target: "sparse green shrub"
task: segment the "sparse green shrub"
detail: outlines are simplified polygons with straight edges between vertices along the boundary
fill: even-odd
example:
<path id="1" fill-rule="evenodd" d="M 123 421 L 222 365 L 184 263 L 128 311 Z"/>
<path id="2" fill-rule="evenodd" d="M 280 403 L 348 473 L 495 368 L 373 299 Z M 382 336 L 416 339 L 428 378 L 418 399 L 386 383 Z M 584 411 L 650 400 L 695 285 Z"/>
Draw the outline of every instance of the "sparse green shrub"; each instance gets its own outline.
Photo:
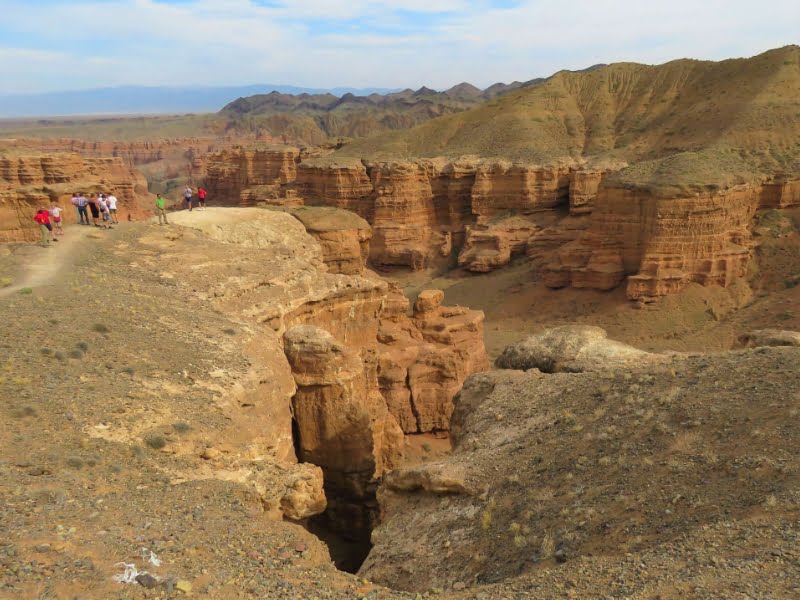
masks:
<path id="1" fill-rule="evenodd" d="M 69 357 L 75 359 L 79 360 L 83 358 L 84 357 L 84 353 L 79 349 L 74 349 L 69 353 Z"/>
<path id="2" fill-rule="evenodd" d="M 33 407 L 29 406 L 24 406 L 24 407 L 12 410 L 11 414 L 13 418 L 18 418 L 33 417 L 37 415 L 37 411 Z"/>
<path id="3" fill-rule="evenodd" d="M 224 334 L 232 336 L 236 335 L 236 330 L 232 328 L 225 328 L 224 330 L 223 328 L 223 333 L 226 333 Z"/>
<path id="4" fill-rule="evenodd" d="M 135 372 L 135 369 L 132 367 L 129 366 L 122 369 L 122 372 L 127 374 L 132 377 L 134 377 L 133 376 Z"/>
<path id="5" fill-rule="evenodd" d="M 421 445 L 422 450 L 427 453 L 431 452 L 432 448 L 430 444 L 426 442 Z"/>
<path id="6" fill-rule="evenodd" d="M 153 449 L 158 450 L 163 448 L 166 446 L 167 442 L 166 438 L 162 435 L 157 433 L 152 433 L 145 436 L 144 441 L 147 446 Z"/>
<path id="7" fill-rule="evenodd" d="M 24 295 L 29 295 L 33 293 L 33 289 L 28 287 L 24 287 L 26 288 L 21 288 L 18 292 L 19 294 Z"/>
<path id="8" fill-rule="evenodd" d="M 188 423 L 184 422 L 177 422 L 173 424 L 173 426 L 174 430 L 179 433 L 186 433 L 191 430 L 191 427 Z"/>
<path id="9" fill-rule="evenodd" d="M 70 467 L 75 469 L 79 469 L 83 467 L 84 463 L 82 459 L 78 457 L 73 456 L 66 459 L 66 464 Z"/>
<path id="10" fill-rule="evenodd" d="M 86 342 L 84 341 L 80 341 L 76 343 L 76 348 L 81 350 L 83 353 L 88 352 L 89 346 L 90 345 Z"/>
<path id="11" fill-rule="evenodd" d="M 10 277 L 0 277 L 0 287 L 8 287 L 12 285 L 13 281 L 14 280 Z"/>
<path id="12" fill-rule="evenodd" d="M 104 324 L 100 323 L 96 323 L 92 325 L 92 330 L 98 333 L 104 334 L 109 333 L 110 329 Z"/>
<path id="13" fill-rule="evenodd" d="M 49 348 L 45 347 L 41 347 L 43 348 L 40 348 L 40 353 L 44 356 L 49 356 L 53 354 L 53 350 Z"/>
<path id="14" fill-rule="evenodd" d="M 56 351 L 53 355 L 55 359 L 60 360 L 58 361 L 63 361 L 67 358 L 66 357 L 65 353 L 61 351 Z"/>

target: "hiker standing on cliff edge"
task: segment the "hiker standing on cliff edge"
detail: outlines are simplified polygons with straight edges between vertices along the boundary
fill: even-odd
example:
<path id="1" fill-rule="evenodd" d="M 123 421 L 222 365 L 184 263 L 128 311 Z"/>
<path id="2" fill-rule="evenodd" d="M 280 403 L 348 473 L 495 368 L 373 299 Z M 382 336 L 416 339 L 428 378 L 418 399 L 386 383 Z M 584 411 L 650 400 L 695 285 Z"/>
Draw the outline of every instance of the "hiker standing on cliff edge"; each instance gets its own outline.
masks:
<path id="1" fill-rule="evenodd" d="M 166 211 L 165 206 L 165 199 L 161 196 L 162 195 L 158 193 L 154 201 L 155 211 L 158 216 L 158 220 L 160 225 L 164 224 L 168 224 Z"/>
<path id="2" fill-rule="evenodd" d="M 191 213 L 192 210 L 192 205 L 193 191 L 191 187 L 188 185 L 184 191 L 184 195 L 186 206 Z"/>

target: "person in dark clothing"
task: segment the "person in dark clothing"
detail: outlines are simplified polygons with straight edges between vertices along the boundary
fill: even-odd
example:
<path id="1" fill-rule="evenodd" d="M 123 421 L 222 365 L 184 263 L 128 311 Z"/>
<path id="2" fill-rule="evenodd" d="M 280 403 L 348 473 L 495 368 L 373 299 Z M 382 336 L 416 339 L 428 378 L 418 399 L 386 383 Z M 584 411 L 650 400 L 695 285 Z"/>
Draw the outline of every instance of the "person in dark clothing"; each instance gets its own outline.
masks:
<path id="1" fill-rule="evenodd" d="M 99 227 L 98 220 L 100 213 L 98 204 L 98 200 L 95 195 L 96 194 L 92 194 L 88 200 L 88 205 L 91 215 L 93 223 L 96 227 Z"/>

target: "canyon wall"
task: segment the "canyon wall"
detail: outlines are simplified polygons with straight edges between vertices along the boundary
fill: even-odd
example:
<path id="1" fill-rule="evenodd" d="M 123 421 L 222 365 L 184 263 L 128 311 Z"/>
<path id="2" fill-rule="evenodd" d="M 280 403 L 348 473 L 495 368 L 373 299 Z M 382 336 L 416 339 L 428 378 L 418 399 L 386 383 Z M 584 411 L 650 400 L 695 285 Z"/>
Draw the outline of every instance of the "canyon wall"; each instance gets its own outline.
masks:
<path id="1" fill-rule="evenodd" d="M 783 208 L 800 204 L 800 181 L 743 186 L 716 192 L 708 192 L 687 197 L 659 198 L 639 190 L 611 187 L 602 188 L 596 200 L 589 227 L 579 238 L 560 247 L 544 269 L 545 282 L 552 287 L 568 286 L 605 290 L 613 289 L 627 280 L 627 295 L 631 300 L 647 301 L 679 291 L 690 282 L 725 287 L 746 274 L 753 247 L 752 230 L 753 217 L 758 209 L 777 207 Z"/>
<path id="2" fill-rule="evenodd" d="M 140 200 L 147 190 L 147 184 L 142 175 L 126 166 L 120 158 L 86 158 L 74 153 L 61 152 L 49 154 L 27 154 L 8 153 L 0 154 L 0 242 L 16 242 L 36 240 L 40 232 L 33 221 L 33 215 L 39 207 L 49 207 L 51 201 L 62 207 L 64 223 L 77 222 L 76 212 L 69 201 L 73 192 L 95 193 L 102 192 L 113 193 L 119 200 L 120 219 L 141 219 L 150 214 L 148 205 Z"/>
<path id="3" fill-rule="evenodd" d="M 688 282 L 725 286 L 745 274 L 751 254 L 751 218 L 757 209 L 790 207 L 800 203 L 800 182 L 779 178 L 762 184 L 671 198 L 656 197 L 645 190 L 630 189 L 608 184 L 608 175 L 625 167 L 624 163 L 591 167 L 579 162 L 540 166 L 473 159 L 454 160 L 435 159 L 377 162 L 351 160 L 338 163 L 306 161 L 291 148 L 275 149 L 269 160 L 258 161 L 248 154 L 219 155 L 220 168 L 209 171 L 209 186 L 219 190 L 218 202 L 236 205 L 251 203 L 247 185 L 263 180 L 271 182 L 258 201 L 280 205 L 324 205 L 349 210 L 364 218 L 373 227 L 368 264 L 378 268 L 402 267 L 417 270 L 452 261 L 470 272 L 487 272 L 507 264 L 516 257 L 528 255 L 540 269 L 541 279 L 549 286 L 610 290 L 626 282 L 629 299 L 645 301 L 680 291 Z M 295 163 L 295 170 L 281 166 Z"/>
<path id="4" fill-rule="evenodd" d="M 285 434 L 293 428 L 297 458 L 323 468 L 328 523 L 360 543 L 368 543 L 369 533 L 377 520 L 376 485 L 384 473 L 397 465 L 405 446 L 404 434 L 448 430 L 454 397 L 468 375 L 489 367 L 483 343 L 483 313 L 459 307 L 443 307 L 441 291 L 423 292 L 409 315 L 409 302 L 398 288 L 353 262 L 336 260 L 351 251 L 351 236 L 333 234 L 353 232 L 353 222 L 336 209 L 304 206 L 298 219 L 287 211 L 252 208 L 209 209 L 201 213 L 176 212 L 171 220 L 179 229 L 165 238 L 161 230 L 151 234 L 162 246 L 163 256 L 175 257 L 174 245 L 222 248 L 215 257 L 197 268 L 170 260 L 171 277 L 199 293 L 220 310 L 261 328 L 264 347 L 270 357 L 270 373 L 264 372 L 262 381 L 284 380 L 287 374 L 293 378 L 295 389 L 290 399 L 273 398 L 272 403 L 288 402 L 291 408 L 279 413 Z M 263 400 L 253 397 L 254 410 L 266 410 Z M 293 424 L 286 422 L 290 411 Z M 341 272 L 344 263 L 350 273 Z"/>

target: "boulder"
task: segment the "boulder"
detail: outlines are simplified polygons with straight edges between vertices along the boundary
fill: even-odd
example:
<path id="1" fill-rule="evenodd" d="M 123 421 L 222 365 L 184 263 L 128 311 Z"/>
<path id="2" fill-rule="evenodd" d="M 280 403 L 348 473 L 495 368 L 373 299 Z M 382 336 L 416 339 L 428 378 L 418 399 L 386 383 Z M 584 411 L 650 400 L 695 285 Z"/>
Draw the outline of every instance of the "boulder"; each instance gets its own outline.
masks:
<path id="1" fill-rule="evenodd" d="M 629 366 L 651 361 L 659 356 L 642 351 L 623 343 L 608 339 L 606 331 L 596 326 L 568 325 L 546 330 L 507 347 L 494 363 L 500 368 L 521 370 L 536 369 L 547 373 L 597 371 Z"/>
<path id="2" fill-rule="evenodd" d="M 769 346 L 781 346 L 800 347 L 800 332 L 774 329 L 764 329 L 760 330 L 754 330 L 740 335 L 737 340 L 737 347 L 742 348 L 749 348 Z"/>

